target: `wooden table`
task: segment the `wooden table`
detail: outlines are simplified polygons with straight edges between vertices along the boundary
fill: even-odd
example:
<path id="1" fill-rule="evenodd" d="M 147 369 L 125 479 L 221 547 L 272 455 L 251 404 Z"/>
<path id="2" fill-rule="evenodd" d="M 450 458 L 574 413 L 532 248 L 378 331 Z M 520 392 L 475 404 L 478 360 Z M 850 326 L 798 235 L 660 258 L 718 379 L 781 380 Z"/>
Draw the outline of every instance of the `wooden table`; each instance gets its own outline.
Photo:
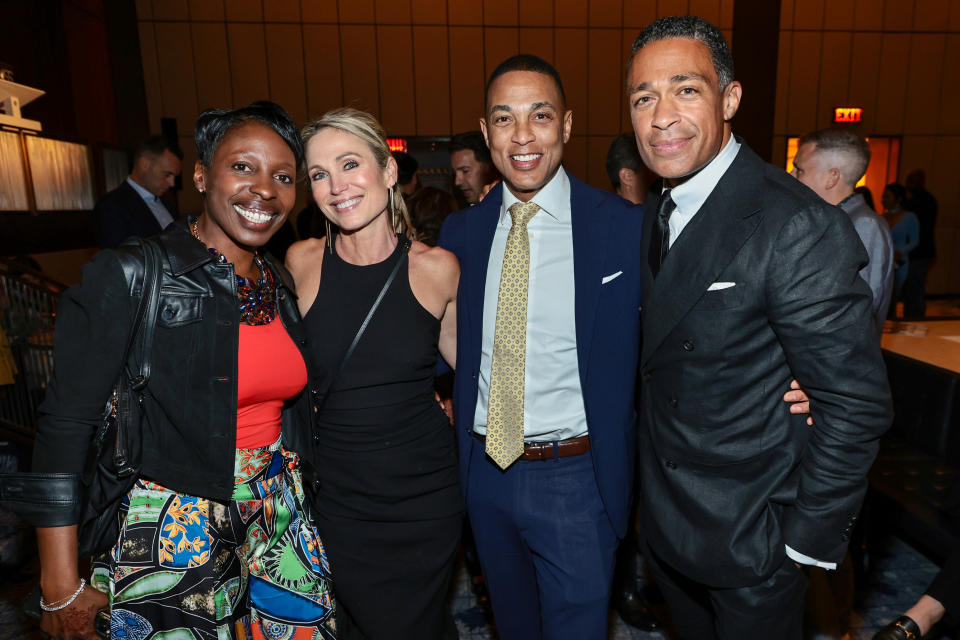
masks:
<path id="1" fill-rule="evenodd" d="M 952 372 L 960 376 L 960 321 L 952 320 L 950 321 L 935 321 L 911 323 L 926 328 L 928 333 L 924 336 L 915 336 L 884 333 L 882 337 L 882 348 L 886 351 Z"/>

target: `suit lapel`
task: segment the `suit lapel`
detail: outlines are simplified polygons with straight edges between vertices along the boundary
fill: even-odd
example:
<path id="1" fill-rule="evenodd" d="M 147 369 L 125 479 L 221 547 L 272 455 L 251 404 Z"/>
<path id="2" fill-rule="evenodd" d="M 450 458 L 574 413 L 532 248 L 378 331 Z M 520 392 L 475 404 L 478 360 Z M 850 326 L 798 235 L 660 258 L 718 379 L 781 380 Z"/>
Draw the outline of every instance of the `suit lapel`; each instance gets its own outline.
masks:
<path id="1" fill-rule="evenodd" d="M 696 215 L 686 226 L 671 248 L 652 287 L 646 303 L 642 365 L 646 363 L 668 334 L 706 292 L 734 258 L 762 220 L 762 215 L 756 215 L 761 209 L 760 185 L 763 169 L 762 161 L 743 144 L 733 163 L 728 169 Z M 644 263 L 643 267 L 649 275 L 649 266 Z"/>
<path id="2" fill-rule="evenodd" d="M 575 314 L 577 349 L 581 386 L 585 383 L 602 279 L 606 246 L 611 227 L 610 216 L 599 207 L 600 197 L 578 180 L 568 173 L 571 191 L 571 208 L 575 285 Z"/>
<path id="3" fill-rule="evenodd" d="M 502 201 L 502 191 L 503 187 L 502 183 L 492 189 L 482 201 L 466 212 L 467 224 L 467 234 L 463 241 L 472 268 L 469 270 L 466 309 L 458 309 L 458 313 L 466 313 L 471 333 L 470 345 L 474 353 L 471 361 L 479 367 L 482 336 L 484 297 L 490 252 L 499 217 Z M 490 303 L 497 305 L 495 299 Z"/>

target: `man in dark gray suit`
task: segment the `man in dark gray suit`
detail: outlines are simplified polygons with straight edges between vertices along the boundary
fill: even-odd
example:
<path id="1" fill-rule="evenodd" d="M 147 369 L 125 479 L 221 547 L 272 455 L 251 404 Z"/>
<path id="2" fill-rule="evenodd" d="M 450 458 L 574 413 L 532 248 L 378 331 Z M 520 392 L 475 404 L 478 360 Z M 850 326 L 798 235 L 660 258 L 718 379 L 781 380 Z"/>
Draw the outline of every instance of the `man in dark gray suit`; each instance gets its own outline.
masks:
<path id="1" fill-rule="evenodd" d="M 878 437 L 890 426 L 891 407 L 885 371 L 871 316 L 871 291 L 857 273 L 868 260 L 849 218 L 778 168 L 765 163 L 731 133 L 730 121 L 738 108 L 743 88 L 733 78 L 732 58 L 720 31 L 702 19 L 689 16 L 657 20 L 637 37 L 627 73 L 628 101 L 639 150 L 647 166 L 665 179 L 649 193 L 644 226 L 642 393 L 640 442 L 643 527 L 652 567 L 683 638 L 801 638 L 801 603 L 807 582 L 801 564 L 834 567 L 844 554 L 866 488 L 865 475 L 876 454 Z M 781 405 L 781 390 L 796 376 L 811 398 L 812 427 Z"/>
<path id="2" fill-rule="evenodd" d="M 882 332 L 893 290 L 894 252 L 889 226 L 866 202 L 862 195 L 853 191 L 857 183 L 866 172 L 871 154 L 868 141 L 850 129 L 822 129 L 807 135 L 802 139 L 794 160 L 793 175 L 827 202 L 843 209 L 850 218 L 869 257 L 869 263 L 860 271 L 860 275 L 869 284 L 873 297 L 872 308 L 878 336 Z"/>

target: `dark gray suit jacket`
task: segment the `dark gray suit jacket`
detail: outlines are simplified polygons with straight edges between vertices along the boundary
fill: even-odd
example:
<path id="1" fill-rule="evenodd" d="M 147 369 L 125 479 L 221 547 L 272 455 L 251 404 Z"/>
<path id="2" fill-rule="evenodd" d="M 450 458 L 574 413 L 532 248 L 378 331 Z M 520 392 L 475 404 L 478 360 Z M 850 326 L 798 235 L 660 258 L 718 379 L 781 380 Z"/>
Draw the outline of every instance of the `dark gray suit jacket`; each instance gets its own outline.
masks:
<path id="1" fill-rule="evenodd" d="M 779 168 L 767 165 L 744 145 L 699 212 L 677 238 L 654 281 L 646 257 L 649 240 L 644 240 L 643 285 L 644 290 L 640 464 L 645 534 L 653 550 L 665 561 L 694 580 L 717 587 L 740 587 L 764 582 L 785 560 L 785 544 L 810 557 L 827 562 L 841 561 L 865 491 L 865 475 L 876 454 L 878 437 L 889 427 L 892 412 L 886 373 L 871 316 L 871 292 L 858 272 L 868 259 L 849 218 Z M 791 415 L 781 397 L 795 375 L 812 398 L 813 427 L 806 426 L 805 416 Z M 653 212 L 658 208 L 659 188 L 646 200 Z M 652 215 L 645 220 L 644 238 L 651 238 Z"/>

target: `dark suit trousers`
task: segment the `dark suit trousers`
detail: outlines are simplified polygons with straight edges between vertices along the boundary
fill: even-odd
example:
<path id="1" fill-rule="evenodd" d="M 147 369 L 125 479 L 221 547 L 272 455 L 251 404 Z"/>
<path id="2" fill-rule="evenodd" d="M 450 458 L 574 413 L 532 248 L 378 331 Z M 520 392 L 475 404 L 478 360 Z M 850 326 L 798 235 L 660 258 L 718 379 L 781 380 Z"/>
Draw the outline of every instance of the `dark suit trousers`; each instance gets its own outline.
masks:
<path id="1" fill-rule="evenodd" d="M 788 640 L 802 639 L 803 605 L 807 582 L 806 573 L 787 557 L 779 569 L 766 581 L 750 587 L 719 589 L 698 583 L 682 575 L 659 558 L 645 543 L 644 551 L 651 569 L 667 604 L 681 640 L 738 640 L 745 638 Z"/>
<path id="2" fill-rule="evenodd" d="M 468 512 L 488 588 L 499 637 L 503 640 L 605 640 L 607 636 L 608 602 L 618 540 L 604 509 L 596 483 L 591 454 L 537 461 L 518 461 L 503 472 L 485 455 L 482 443 L 475 441 L 471 453 L 467 498 Z"/>

